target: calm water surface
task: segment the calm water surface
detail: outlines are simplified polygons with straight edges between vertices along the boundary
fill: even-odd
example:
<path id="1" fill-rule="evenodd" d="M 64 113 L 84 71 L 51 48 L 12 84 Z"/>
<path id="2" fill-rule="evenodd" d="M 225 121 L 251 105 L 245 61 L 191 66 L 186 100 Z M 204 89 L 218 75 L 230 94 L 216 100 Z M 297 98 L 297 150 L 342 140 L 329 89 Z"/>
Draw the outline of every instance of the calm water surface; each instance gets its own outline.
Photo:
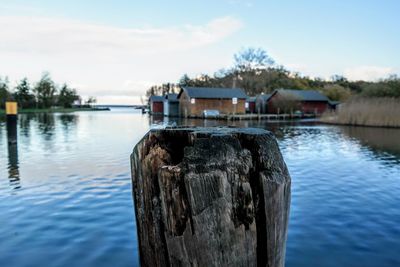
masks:
<path id="1" fill-rule="evenodd" d="M 131 193 L 129 154 L 136 142 L 152 127 L 168 124 L 160 118 L 149 118 L 129 109 L 116 109 L 110 112 L 87 112 L 68 114 L 50 114 L 20 115 L 18 123 L 18 146 L 8 146 L 4 117 L 0 119 L 0 266 L 138 266 L 138 252 L 135 221 Z M 306 123 L 234 122 L 236 126 L 248 126 L 266 128 L 275 133 L 292 177 L 292 197 L 286 266 L 400 266 L 400 130 L 328 126 Z M 212 126 L 222 122 L 215 121 L 190 120 L 176 123 L 203 126 Z"/>

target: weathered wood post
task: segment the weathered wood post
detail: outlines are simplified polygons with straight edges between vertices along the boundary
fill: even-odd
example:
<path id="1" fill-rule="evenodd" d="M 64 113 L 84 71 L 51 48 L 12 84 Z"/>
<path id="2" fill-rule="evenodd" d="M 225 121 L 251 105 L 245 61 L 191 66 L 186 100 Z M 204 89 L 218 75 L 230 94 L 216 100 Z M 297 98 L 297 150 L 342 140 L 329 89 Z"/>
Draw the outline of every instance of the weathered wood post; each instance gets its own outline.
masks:
<path id="1" fill-rule="evenodd" d="M 270 132 L 261 129 L 217 128 L 172 128 L 152 130 L 135 146 L 131 159 L 133 190 L 141 264 L 147 266 L 284 266 L 290 199 L 290 190 L 291 180 L 275 138 Z"/>

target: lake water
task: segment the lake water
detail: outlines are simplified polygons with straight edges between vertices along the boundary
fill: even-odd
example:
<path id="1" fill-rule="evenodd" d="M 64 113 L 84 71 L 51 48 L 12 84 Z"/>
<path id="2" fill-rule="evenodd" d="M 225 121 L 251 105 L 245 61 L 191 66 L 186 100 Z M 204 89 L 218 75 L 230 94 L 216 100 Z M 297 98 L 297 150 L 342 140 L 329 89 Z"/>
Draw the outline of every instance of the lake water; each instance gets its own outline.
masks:
<path id="1" fill-rule="evenodd" d="M 129 156 L 134 145 L 150 128 L 169 123 L 159 118 L 150 118 L 130 109 L 116 109 L 109 112 L 80 112 L 69 114 L 48 114 L 20 115 L 18 123 L 18 146 L 8 145 L 4 118 L 0 118 L 0 266 L 138 266 L 138 247 L 131 189 Z M 292 178 L 292 199 L 287 247 L 286 266 L 400 266 L 400 130 L 371 128 L 329 126 L 312 123 L 291 123 L 251 122 L 233 122 L 236 126 L 265 128 L 275 133 Z M 176 123 L 189 125 L 212 126 L 221 123 L 216 121 L 187 120 Z"/>

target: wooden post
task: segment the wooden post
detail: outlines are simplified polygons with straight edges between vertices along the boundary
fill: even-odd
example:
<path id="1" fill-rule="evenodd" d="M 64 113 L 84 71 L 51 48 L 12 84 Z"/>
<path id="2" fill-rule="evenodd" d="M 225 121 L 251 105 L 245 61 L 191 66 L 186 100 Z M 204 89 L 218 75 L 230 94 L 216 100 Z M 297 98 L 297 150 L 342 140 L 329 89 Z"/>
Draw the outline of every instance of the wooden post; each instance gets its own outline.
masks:
<path id="1" fill-rule="evenodd" d="M 8 142 L 11 143 L 16 143 L 17 141 L 17 110 L 18 110 L 17 106 L 17 102 L 7 101 L 6 104 L 6 118 L 7 132 Z"/>
<path id="2" fill-rule="evenodd" d="M 6 104 L 6 124 L 7 134 L 8 146 L 9 174 L 10 184 L 15 188 L 19 188 L 19 180 L 18 157 L 17 134 L 17 102 L 7 101 Z"/>
<path id="3" fill-rule="evenodd" d="M 286 241 L 289 213 L 291 179 L 274 136 L 266 130 L 246 128 L 170 128 L 150 131 L 135 147 L 131 157 L 133 191 L 141 265 L 146 266 L 258 266 L 279 267 L 284 266 Z"/>

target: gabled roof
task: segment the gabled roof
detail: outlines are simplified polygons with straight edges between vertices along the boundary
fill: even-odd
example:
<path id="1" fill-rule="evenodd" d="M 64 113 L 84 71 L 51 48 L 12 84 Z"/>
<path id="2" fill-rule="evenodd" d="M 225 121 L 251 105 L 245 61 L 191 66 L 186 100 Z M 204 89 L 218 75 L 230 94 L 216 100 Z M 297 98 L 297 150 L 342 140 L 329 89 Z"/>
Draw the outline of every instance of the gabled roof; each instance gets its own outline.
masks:
<path id="1" fill-rule="evenodd" d="M 163 96 L 158 96 L 152 95 L 149 99 L 149 101 L 154 102 L 163 102 L 164 98 Z"/>
<path id="2" fill-rule="evenodd" d="M 178 99 L 184 90 L 190 98 L 194 98 L 219 99 L 229 99 L 233 98 L 244 99 L 248 98 L 244 91 L 240 88 L 218 88 L 198 87 L 182 87 L 182 88 L 178 96 Z"/>
<path id="3" fill-rule="evenodd" d="M 172 93 L 171 94 L 167 94 L 164 96 L 164 100 L 170 102 L 177 102 L 178 100 L 178 94 Z"/>
<path id="4" fill-rule="evenodd" d="M 256 97 L 259 98 L 263 100 L 264 101 L 268 101 L 269 99 L 272 95 L 273 94 L 261 94 Z"/>
<path id="5" fill-rule="evenodd" d="M 329 101 L 329 99 L 324 95 L 318 91 L 314 90 L 303 90 L 285 89 L 279 89 L 274 91 L 273 95 L 277 93 L 286 94 L 290 94 L 295 96 L 299 98 L 299 100 L 304 101 Z"/>

